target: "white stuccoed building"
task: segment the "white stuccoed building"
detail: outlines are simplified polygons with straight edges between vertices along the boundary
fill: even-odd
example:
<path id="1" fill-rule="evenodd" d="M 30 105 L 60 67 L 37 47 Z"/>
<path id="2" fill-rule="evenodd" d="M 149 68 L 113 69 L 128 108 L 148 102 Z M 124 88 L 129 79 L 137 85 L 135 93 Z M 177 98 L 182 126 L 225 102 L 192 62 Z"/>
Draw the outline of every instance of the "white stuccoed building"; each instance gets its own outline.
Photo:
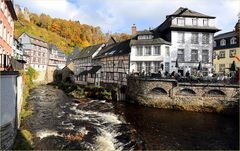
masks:
<path id="1" fill-rule="evenodd" d="M 136 28 L 135 24 L 132 28 L 132 29 L 134 36 L 131 40 L 130 44 L 131 48 L 130 59 L 130 73 L 139 73 L 137 74 L 143 73 L 147 74 L 152 73 L 158 73 L 159 71 L 163 72 L 168 71 L 169 73 L 170 69 L 170 61 L 171 56 L 170 51 L 170 43 L 166 41 L 159 37 L 156 37 L 152 31 L 151 30 L 147 30 L 141 31 L 136 32 Z"/>
<path id="2" fill-rule="evenodd" d="M 159 26 L 153 30 L 155 34 L 167 41 L 171 42 L 171 51 L 170 72 L 177 71 L 184 74 L 188 71 L 192 72 L 196 71 L 200 62 L 202 62 L 203 69 L 203 73 L 206 75 L 211 71 L 212 67 L 213 38 L 215 32 L 220 31 L 215 26 L 215 17 L 196 12 L 188 9 L 180 7 L 178 10 L 171 15 L 166 16 L 166 20 Z M 176 60 L 178 60 L 179 67 L 175 69 Z"/>

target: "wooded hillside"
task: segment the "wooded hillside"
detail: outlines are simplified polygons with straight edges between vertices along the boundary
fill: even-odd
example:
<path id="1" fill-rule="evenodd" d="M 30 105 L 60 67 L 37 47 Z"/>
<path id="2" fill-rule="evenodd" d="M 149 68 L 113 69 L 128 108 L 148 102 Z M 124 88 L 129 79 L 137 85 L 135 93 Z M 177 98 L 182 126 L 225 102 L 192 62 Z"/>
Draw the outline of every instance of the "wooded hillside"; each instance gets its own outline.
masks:
<path id="1" fill-rule="evenodd" d="M 38 15 L 33 13 L 29 13 L 29 16 L 30 20 L 26 19 L 26 15 L 24 15 L 21 11 L 17 13 L 18 15 L 18 21 L 15 22 L 15 37 L 19 37 L 22 32 L 26 32 L 33 35 L 38 36 L 43 36 L 41 37 L 49 43 L 50 43 L 54 44 L 62 50 L 67 54 L 71 53 L 71 52 L 75 46 L 82 48 L 86 47 L 90 45 L 102 43 L 107 41 L 107 39 L 111 36 L 115 37 L 117 41 L 125 39 L 130 38 L 130 36 L 124 33 L 118 33 L 110 35 L 108 34 L 106 35 L 101 31 L 100 27 L 94 27 L 90 25 L 82 24 L 78 21 L 65 20 L 63 19 L 57 18 L 53 18 L 48 15 L 44 14 Z"/>

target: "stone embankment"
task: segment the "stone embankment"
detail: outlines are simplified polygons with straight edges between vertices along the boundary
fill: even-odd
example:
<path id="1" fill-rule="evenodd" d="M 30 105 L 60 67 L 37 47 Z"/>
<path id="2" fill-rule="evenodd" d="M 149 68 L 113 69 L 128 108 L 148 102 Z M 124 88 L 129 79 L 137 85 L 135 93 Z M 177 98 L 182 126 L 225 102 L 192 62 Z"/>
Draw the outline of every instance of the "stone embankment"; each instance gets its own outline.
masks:
<path id="1" fill-rule="evenodd" d="M 128 87 L 127 94 L 128 98 L 136 103 L 143 105 L 152 107 L 172 109 L 192 111 L 203 112 L 215 112 L 222 113 L 233 114 L 238 112 L 239 93 L 240 89 L 238 85 L 211 84 L 189 83 L 179 83 L 175 80 L 171 79 L 161 79 L 163 80 L 136 78 L 128 78 Z"/>

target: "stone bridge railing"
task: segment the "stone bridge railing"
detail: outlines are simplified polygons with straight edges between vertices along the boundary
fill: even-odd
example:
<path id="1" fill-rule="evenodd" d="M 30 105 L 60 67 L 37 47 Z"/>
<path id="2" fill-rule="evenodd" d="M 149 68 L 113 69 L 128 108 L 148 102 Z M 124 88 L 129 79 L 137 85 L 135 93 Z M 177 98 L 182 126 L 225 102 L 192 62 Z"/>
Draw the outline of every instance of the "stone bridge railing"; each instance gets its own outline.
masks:
<path id="1" fill-rule="evenodd" d="M 162 108 L 173 108 L 182 110 L 210 112 L 238 112 L 238 105 L 240 93 L 240 89 L 238 84 L 232 84 L 230 85 L 214 83 L 216 84 L 200 83 L 180 83 L 173 79 L 154 79 L 134 77 L 130 77 L 128 80 L 128 85 L 127 96 L 132 100 L 141 104 L 148 106 L 152 106 Z"/>

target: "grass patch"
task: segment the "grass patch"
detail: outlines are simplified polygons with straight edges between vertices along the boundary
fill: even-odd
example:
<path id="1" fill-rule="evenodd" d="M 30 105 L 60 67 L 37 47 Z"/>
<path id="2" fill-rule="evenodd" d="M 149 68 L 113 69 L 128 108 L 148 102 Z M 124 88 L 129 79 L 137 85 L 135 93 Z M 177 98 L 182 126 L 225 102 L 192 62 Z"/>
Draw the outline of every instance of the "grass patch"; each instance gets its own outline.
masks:
<path id="1" fill-rule="evenodd" d="M 32 136 L 31 132 L 27 130 L 27 129 L 23 127 L 24 123 L 24 122 L 28 117 L 32 115 L 33 111 L 33 110 L 28 107 L 28 103 L 27 100 L 29 95 L 29 91 L 36 86 L 32 81 L 38 77 L 38 73 L 33 68 L 29 68 L 26 72 L 24 71 L 20 71 L 20 73 L 23 78 L 23 100 L 21 108 L 20 116 L 21 118 L 21 123 L 20 130 L 17 131 L 17 134 L 13 147 L 14 150 L 31 150 L 33 149 L 33 145 Z"/>
<path id="2" fill-rule="evenodd" d="M 32 144 L 33 146 L 32 135 L 28 130 L 24 129 L 20 130 L 17 133 L 16 139 L 13 147 L 13 150 L 31 150 L 33 149 Z"/>

